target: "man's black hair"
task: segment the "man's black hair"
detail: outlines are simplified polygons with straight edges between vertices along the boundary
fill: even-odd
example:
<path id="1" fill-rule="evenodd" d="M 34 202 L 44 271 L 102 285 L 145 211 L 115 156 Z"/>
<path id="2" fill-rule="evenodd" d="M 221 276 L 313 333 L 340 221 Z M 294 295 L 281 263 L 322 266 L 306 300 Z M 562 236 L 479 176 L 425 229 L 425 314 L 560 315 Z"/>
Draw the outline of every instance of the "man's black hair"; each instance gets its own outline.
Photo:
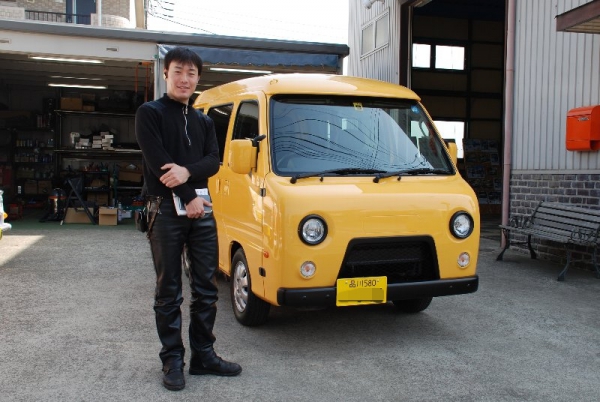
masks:
<path id="1" fill-rule="evenodd" d="M 201 74 L 203 66 L 203 62 L 200 56 L 188 48 L 182 47 L 175 47 L 167 52 L 164 61 L 165 69 L 169 70 L 168 69 L 172 61 L 176 61 L 181 63 L 186 64 L 190 63 L 196 66 L 199 75 Z"/>

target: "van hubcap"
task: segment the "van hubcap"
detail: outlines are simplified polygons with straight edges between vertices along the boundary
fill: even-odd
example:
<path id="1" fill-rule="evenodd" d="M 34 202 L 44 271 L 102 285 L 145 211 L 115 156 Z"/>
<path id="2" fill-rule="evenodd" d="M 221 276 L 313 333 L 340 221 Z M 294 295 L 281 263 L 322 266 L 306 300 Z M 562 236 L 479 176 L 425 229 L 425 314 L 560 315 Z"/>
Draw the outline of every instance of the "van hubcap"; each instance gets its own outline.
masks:
<path id="1" fill-rule="evenodd" d="M 247 270 L 245 266 L 242 262 L 238 262 L 235 267 L 234 271 L 233 280 L 234 300 L 235 306 L 238 311 L 243 312 L 246 308 L 248 301 L 248 275 Z"/>

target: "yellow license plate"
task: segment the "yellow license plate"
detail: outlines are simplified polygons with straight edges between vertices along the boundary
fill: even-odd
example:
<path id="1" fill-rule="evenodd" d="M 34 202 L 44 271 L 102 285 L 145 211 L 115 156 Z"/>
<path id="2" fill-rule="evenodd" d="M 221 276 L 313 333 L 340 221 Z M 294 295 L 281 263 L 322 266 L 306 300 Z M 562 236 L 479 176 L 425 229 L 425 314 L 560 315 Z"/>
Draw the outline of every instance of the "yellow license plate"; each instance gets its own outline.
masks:
<path id="1" fill-rule="evenodd" d="M 354 278 L 338 279 L 337 283 L 336 306 L 342 306 L 385 303 L 387 300 L 387 277 L 366 277 Z"/>

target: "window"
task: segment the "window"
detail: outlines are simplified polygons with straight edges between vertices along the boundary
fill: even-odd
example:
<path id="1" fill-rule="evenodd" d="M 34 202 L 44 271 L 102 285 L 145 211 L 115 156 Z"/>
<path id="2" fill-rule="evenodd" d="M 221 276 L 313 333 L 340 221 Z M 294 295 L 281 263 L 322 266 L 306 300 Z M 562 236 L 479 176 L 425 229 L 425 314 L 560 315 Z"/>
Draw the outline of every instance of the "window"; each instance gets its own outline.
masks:
<path id="1" fill-rule="evenodd" d="M 434 122 L 439 132 L 443 139 L 448 140 L 452 140 L 456 143 L 457 147 L 457 154 L 458 158 L 463 158 L 464 153 L 463 148 L 463 142 L 465 126 L 465 123 L 461 121 L 449 121 L 435 120 Z"/>
<path id="2" fill-rule="evenodd" d="M 413 44 L 413 55 L 412 53 L 413 61 L 412 66 L 419 68 L 429 68 L 431 65 L 431 45 L 425 44 Z"/>
<path id="3" fill-rule="evenodd" d="M 464 57 L 465 51 L 464 47 L 454 46 L 436 46 L 435 68 L 441 69 L 464 70 Z"/>
<path id="4" fill-rule="evenodd" d="M 363 55 L 371 52 L 374 50 L 374 26 L 375 25 L 371 24 L 369 25 L 363 29 L 362 34 L 362 53 Z"/>
<path id="5" fill-rule="evenodd" d="M 365 55 L 370 53 L 385 46 L 389 43 L 389 14 L 387 13 L 362 28 L 361 47 L 361 55 Z"/>
<path id="6" fill-rule="evenodd" d="M 248 138 L 253 139 L 258 135 L 258 104 L 255 102 L 243 102 L 241 105 L 237 114 L 234 128 L 233 139 L 244 139 Z"/>
<path id="7" fill-rule="evenodd" d="M 461 46 L 452 46 L 434 45 L 419 43 L 413 43 L 412 54 L 412 68 L 432 68 L 432 58 L 435 69 L 454 70 L 465 70 L 465 47 Z"/>
<path id="8" fill-rule="evenodd" d="M 226 142 L 227 133 L 230 119 L 231 119 L 232 109 L 232 105 L 224 105 L 216 107 L 210 109 L 207 114 L 214 122 L 216 135 L 219 149 L 220 161 L 223 162 L 225 142 Z"/>
<path id="9" fill-rule="evenodd" d="M 387 99 L 363 97 L 298 95 L 277 97 L 271 100 L 271 147 L 274 170 L 279 176 L 323 172 L 327 174 L 371 174 L 422 168 L 438 168 L 450 172 L 450 165 L 443 148 L 443 144 L 434 130 L 431 120 L 416 102 L 402 99 Z M 327 173 L 333 169 L 351 169 L 351 173 Z"/>

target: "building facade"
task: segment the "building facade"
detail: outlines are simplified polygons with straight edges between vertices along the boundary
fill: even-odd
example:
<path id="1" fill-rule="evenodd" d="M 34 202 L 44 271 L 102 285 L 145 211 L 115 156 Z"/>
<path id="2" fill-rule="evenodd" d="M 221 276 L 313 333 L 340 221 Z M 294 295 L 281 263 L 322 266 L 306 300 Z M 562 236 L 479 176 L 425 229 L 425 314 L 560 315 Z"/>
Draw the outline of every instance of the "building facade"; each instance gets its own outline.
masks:
<path id="1" fill-rule="evenodd" d="M 449 97 L 433 99 L 429 108 L 430 92 L 423 91 L 422 99 L 435 120 L 452 108 L 460 110 L 453 117 L 464 116 L 465 126 L 464 139 L 485 139 L 497 136 L 501 144 L 502 194 L 502 222 L 507 222 L 513 216 L 530 214 L 539 201 L 552 201 L 600 209 L 600 155 L 598 151 L 573 151 L 566 148 L 566 125 L 568 112 L 575 108 L 600 104 L 600 34 L 568 32 L 557 30 L 557 16 L 598 0 L 503 0 L 499 3 L 491 0 L 477 2 L 445 0 L 376 0 L 350 3 L 350 54 L 348 62 L 348 74 L 379 79 L 409 86 L 420 94 L 418 77 L 421 71 L 412 64 L 417 59 L 413 39 L 417 37 L 436 37 L 436 32 L 445 29 L 449 34 L 437 40 L 437 45 L 464 46 L 465 68 L 460 71 L 439 70 L 428 78 L 430 85 L 447 89 Z M 564 258 L 561 253 L 543 245 L 540 250 L 543 257 Z M 490 119 L 478 119 L 474 102 L 478 96 L 486 106 L 479 112 Z M 364 51 L 365 44 L 370 45 L 371 37 L 370 24 L 375 26 L 375 46 L 368 52 Z M 385 23 L 380 23 L 381 33 L 377 29 L 379 19 L 389 19 L 388 37 L 385 41 Z M 488 56 L 477 57 L 482 45 L 488 48 Z M 417 26 L 422 19 L 430 19 L 429 26 Z M 442 17 L 432 17 L 428 10 L 437 10 Z M 503 13 L 501 25 L 492 14 Z M 477 8 L 477 17 L 467 17 L 473 8 Z M 503 67 L 498 71 L 497 64 L 499 56 Z M 502 53 L 491 51 L 492 47 L 500 48 Z M 482 122 L 480 130 L 472 129 Z M 498 42 L 498 25 L 501 34 Z"/>
<path id="2" fill-rule="evenodd" d="M 131 28 L 136 28 L 136 9 L 134 0 L 102 0 L 101 5 L 102 9 L 97 11 L 98 0 L 2 0 L 0 4 L 0 18 L 4 19 L 31 20 L 62 23 L 72 23 L 86 25 L 101 25 L 106 27 Z M 98 22 L 101 15 L 101 24 Z"/>

